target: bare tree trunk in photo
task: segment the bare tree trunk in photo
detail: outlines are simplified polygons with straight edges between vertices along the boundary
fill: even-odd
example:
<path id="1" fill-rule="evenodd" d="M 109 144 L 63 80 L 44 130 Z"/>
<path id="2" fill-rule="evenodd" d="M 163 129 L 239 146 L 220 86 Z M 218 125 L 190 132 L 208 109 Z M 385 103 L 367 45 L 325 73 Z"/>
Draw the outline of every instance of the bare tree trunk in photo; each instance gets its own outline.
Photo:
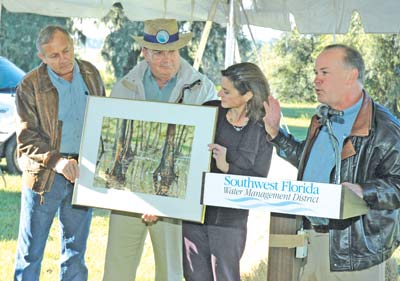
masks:
<path id="1" fill-rule="evenodd" d="M 125 183 L 126 179 L 126 175 L 128 168 L 130 164 L 133 160 L 135 155 L 134 154 L 131 148 L 131 144 L 133 133 L 134 121 L 132 120 L 128 120 L 127 125 L 127 132 L 124 145 L 122 152 L 122 155 L 120 163 L 121 165 L 121 177 L 122 183 Z"/>
<path id="2" fill-rule="evenodd" d="M 133 133 L 133 120 L 128 120 L 124 119 L 121 123 L 116 148 L 115 158 L 113 166 L 108 174 L 113 177 L 114 177 L 117 182 L 121 183 L 125 183 L 125 174 L 130 163 L 133 159 L 134 155 L 131 149 L 131 141 Z"/>
<path id="3" fill-rule="evenodd" d="M 175 160 L 174 149 L 175 143 L 174 143 L 176 132 L 176 124 L 168 124 L 166 137 L 159 166 L 157 168 L 153 173 L 153 183 L 156 194 L 159 195 L 167 196 L 170 187 L 173 182 L 177 177 L 174 170 L 175 169 L 174 164 Z"/>
<path id="4" fill-rule="evenodd" d="M 156 133 L 153 140 L 152 145 L 152 146 L 156 152 L 158 149 L 160 140 L 161 132 L 162 125 L 159 123 L 157 123 Z"/>
<path id="5" fill-rule="evenodd" d="M 99 149 L 97 158 L 96 163 L 96 170 L 98 166 L 103 155 L 105 151 L 103 138 L 100 135 L 100 138 Z"/>
<path id="6" fill-rule="evenodd" d="M 145 145 L 145 150 L 147 151 L 150 146 L 150 141 L 152 133 L 153 127 L 153 123 L 151 123 L 150 122 L 149 127 L 146 138 Z"/>
<path id="7" fill-rule="evenodd" d="M 122 121 L 118 131 L 118 137 L 116 145 L 115 154 L 114 164 L 110 170 L 109 175 L 115 177 L 118 182 L 120 182 L 121 170 L 121 162 L 120 164 L 121 159 L 122 153 L 121 153 L 123 149 L 126 131 L 127 120 L 122 120 Z"/>
<path id="8" fill-rule="evenodd" d="M 178 133 L 179 137 L 178 135 L 177 145 L 175 150 L 175 154 L 178 155 L 181 153 L 182 149 L 181 147 L 184 139 L 183 137 L 186 127 L 187 126 L 183 125 L 182 124 L 180 132 Z"/>

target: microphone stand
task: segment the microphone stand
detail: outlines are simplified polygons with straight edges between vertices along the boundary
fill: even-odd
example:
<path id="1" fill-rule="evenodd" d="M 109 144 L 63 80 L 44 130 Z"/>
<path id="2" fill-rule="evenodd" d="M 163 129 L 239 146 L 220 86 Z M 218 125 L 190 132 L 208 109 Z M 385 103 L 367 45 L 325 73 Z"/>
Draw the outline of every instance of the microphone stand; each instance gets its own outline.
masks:
<path id="1" fill-rule="evenodd" d="M 339 151 L 339 145 L 338 141 L 333 132 L 332 125 L 332 124 L 329 113 L 325 115 L 321 116 L 320 123 L 321 121 L 321 125 L 326 125 L 326 126 L 328 130 L 328 134 L 332 144 L 334 150 L 335 156 L 336 167 L 334 183 L 336 184 L 340 184 L 341 182 L 340 176 L 341 174 L 341 159 Z"/>

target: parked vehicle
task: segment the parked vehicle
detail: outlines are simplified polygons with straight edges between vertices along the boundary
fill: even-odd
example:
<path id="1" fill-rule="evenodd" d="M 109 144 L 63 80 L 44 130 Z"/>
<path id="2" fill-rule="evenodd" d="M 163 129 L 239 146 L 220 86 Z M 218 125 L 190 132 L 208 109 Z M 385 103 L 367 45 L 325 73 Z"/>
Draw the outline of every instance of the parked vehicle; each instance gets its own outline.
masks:
<path id="1" fill-rule="evenodd" d="M 0 56 L 0 158 L 6 158 L 7 167 L 8 173 L 17 174 L 21 173 L 17 160 L 16 145 L 15 122 L 15 91 L 16 87 L 24 76 L 25 72 L 7 59 Z"/>

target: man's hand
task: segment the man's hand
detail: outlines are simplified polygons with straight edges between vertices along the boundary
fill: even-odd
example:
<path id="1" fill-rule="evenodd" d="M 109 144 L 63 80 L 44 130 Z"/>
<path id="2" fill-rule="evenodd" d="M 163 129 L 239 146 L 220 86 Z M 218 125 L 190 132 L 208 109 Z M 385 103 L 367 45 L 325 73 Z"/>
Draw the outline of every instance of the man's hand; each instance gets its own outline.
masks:
<path id="1" fill-rule="evenodd" d="M 68 180 L 74 184 L 75 180 L 79 177 L 79 169 L 77 161 L 74 159 L 69 159 L 61 158 L 57 163 L 55 167 L 56 172 L 61 174 Z"/>
<path id="2" fill-rule="evenodd" d="M 159 218 L 155 215 L 151 214 L 144 214 L 143 213 L 142 218 L 145 223 L 153 223 L 157 221 L 158 219 Z"/>
<path id="3" fill-rule="evenodd" d="M 278 134 L 280 125 L 281 113 L 280 105 L 278 101 L 278 100 L 269 95 L 268 99 L 268 103 L 264 101 L 264 108 L 266 113 L 263 119 L 265 127 L 266 132 L 270 135 L 271 139 L 274 139 Z"/>
<path id="4" fill-rule="evenodd" d="M 360 185 L 347 182 L 343 182 L 342 185 L 342 186 L 351 190 L 352 191 L 358 196 L 362 199 L 363 197 L 363 191 L 361 186 Z"/>

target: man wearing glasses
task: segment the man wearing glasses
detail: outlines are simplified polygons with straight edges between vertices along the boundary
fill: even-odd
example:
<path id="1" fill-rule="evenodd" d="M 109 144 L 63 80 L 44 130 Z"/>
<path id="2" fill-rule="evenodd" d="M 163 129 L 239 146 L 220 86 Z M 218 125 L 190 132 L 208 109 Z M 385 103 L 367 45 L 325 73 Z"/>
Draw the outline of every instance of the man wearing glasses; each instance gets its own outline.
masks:
<path id="1" fill-rule="evenodd" d="M 214 84 L 208 78 L 197 71 L 179 55 L 179 49 L 183 48 L 192 39 L 192 33 L 179 34 L 177 21 L 173 19 L 157 19 L 144 21 L 144 37 L 133 37 L 142 47 L 143 61 L 137 64 L 127 75 L 117 82 L 111 93 L 111 97 L 125 98 L 163 102 L 194 104 L 200 104 L 217 98 Z M 169 218 L 158 218 L 149 214 L 131 214 L 112 211 L 110 216 L 109 233 L 103 281 L 110 281 L 117 280 L 122 281 L 135 279 L 147 234 L 149 232 L 153 247 L 155 262 L 155 281 L 182 280 L 183 276 L 182 263 L 182 233 L 180 220 Z"/>

